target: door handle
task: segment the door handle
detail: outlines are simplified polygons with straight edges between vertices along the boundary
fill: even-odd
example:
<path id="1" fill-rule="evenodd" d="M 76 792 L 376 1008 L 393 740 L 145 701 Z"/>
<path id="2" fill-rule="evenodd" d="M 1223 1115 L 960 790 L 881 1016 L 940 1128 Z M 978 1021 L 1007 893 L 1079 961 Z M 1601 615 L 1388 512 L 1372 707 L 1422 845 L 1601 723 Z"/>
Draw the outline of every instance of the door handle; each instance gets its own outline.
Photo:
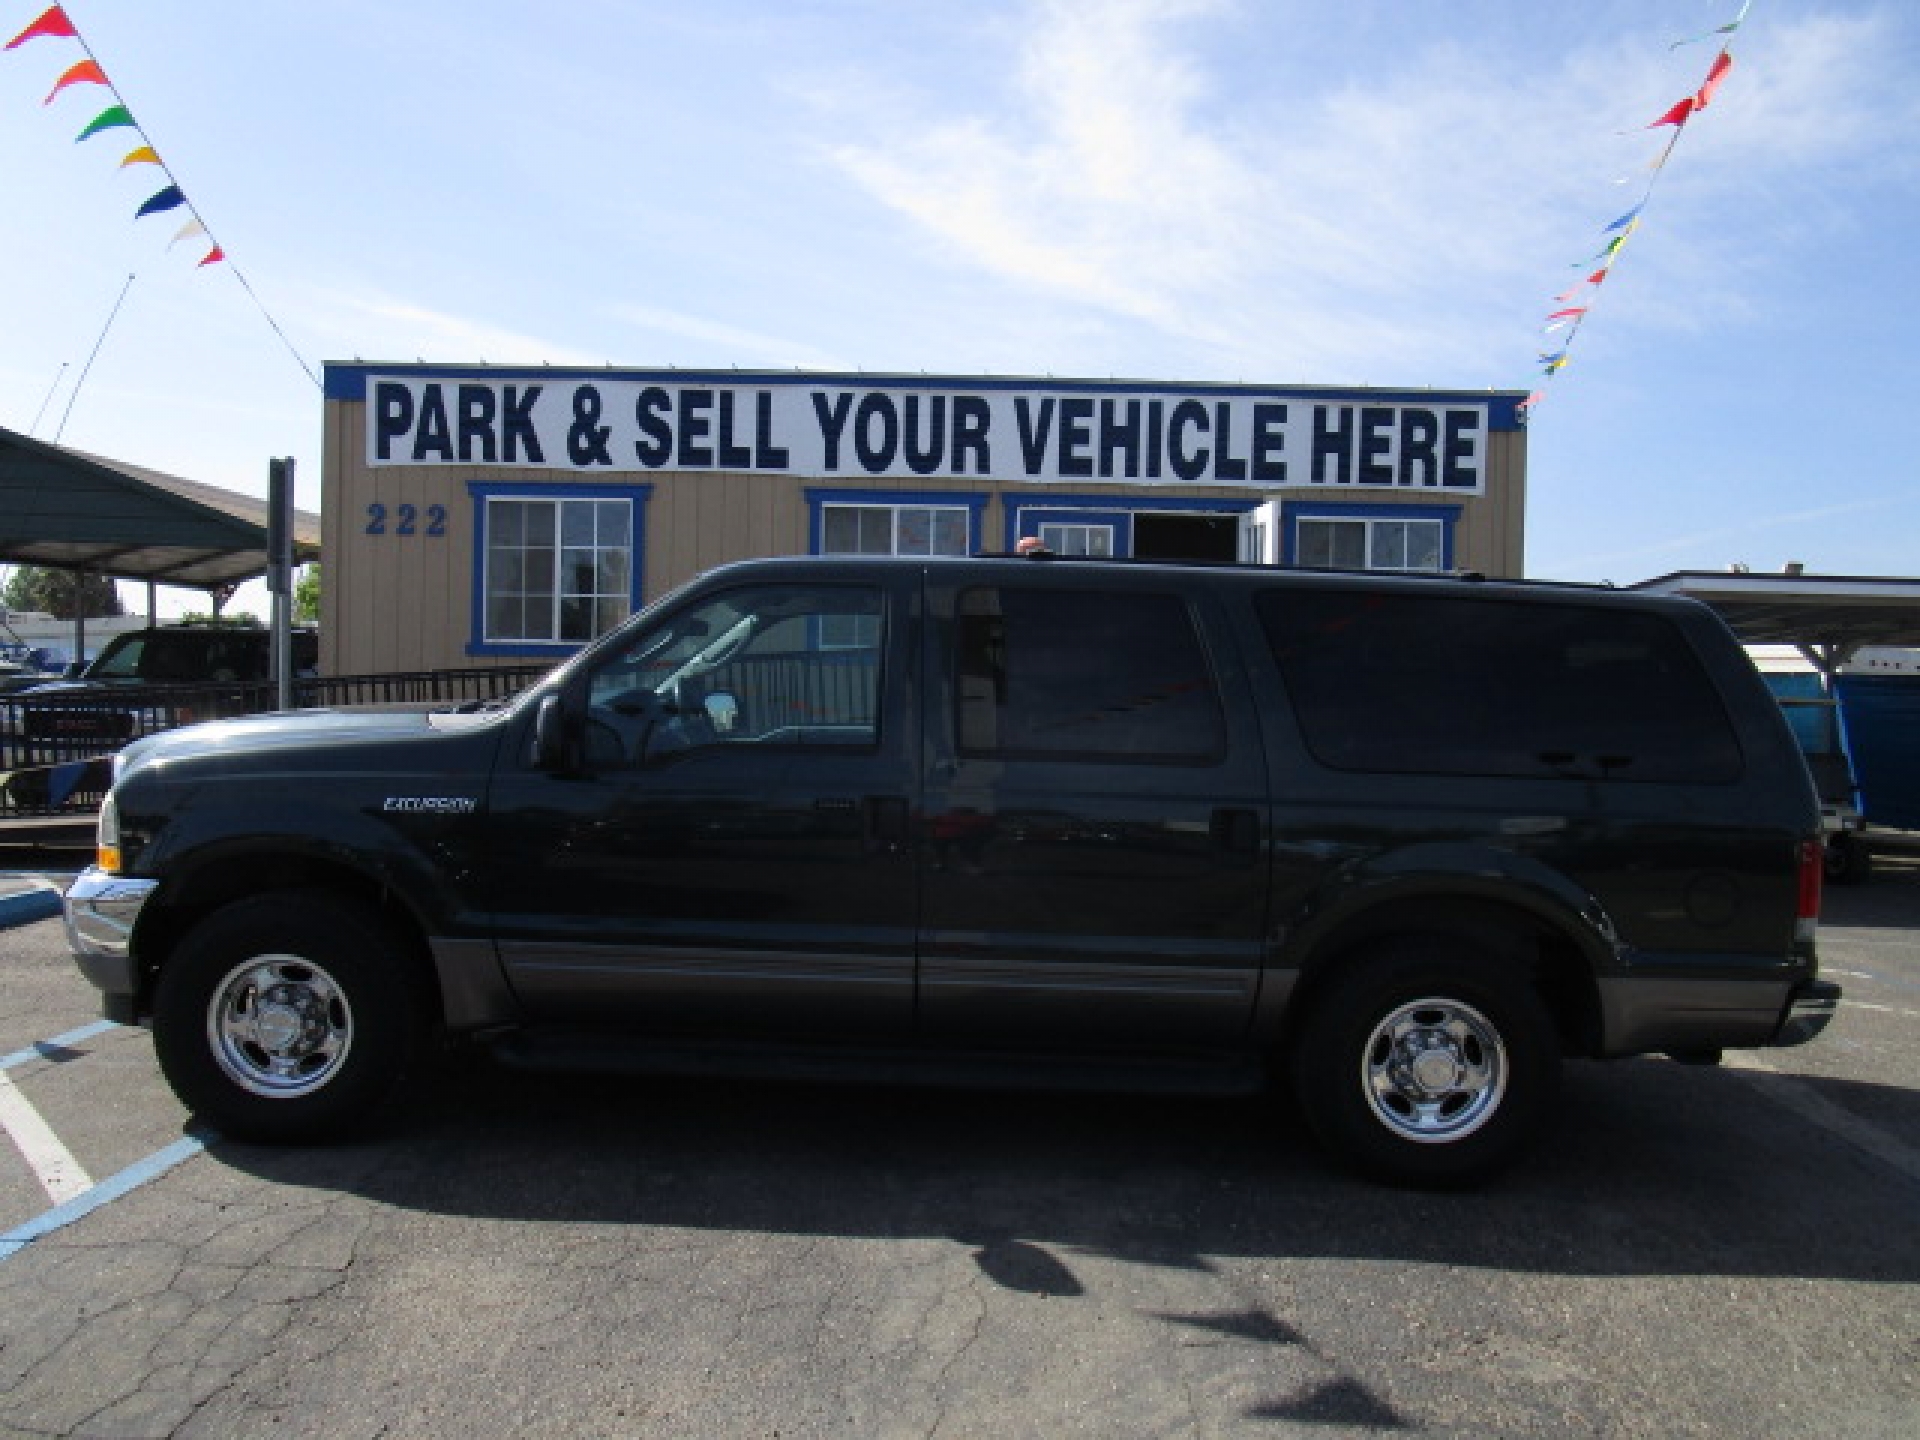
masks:
<path id="1" fill-rule="evenodd" d="M 862 804 L 864 840 L 868 848 L 896 852 L 904 846 L 908 837 L 908 806 L 905 798 L 890 796 L 868 796 Z"/>

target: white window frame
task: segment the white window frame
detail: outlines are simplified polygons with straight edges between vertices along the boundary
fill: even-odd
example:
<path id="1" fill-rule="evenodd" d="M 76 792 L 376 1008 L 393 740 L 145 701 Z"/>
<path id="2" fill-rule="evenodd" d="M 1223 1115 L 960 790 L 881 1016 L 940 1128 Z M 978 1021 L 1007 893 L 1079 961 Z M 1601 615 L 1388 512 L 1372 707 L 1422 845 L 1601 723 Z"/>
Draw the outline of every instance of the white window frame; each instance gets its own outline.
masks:
<path id="1" fill-rule="evenodd" d="M 480 639 L 483 644 L 578 648 L 621 622 L 632 609 L 638 515 L 633 500 L 622 496 L 511 494 L 484 497 L 479 549 L 485 558 L 479 598 Z M 552 543 L 534 548 L 523 541 L 518 550 L 523 558 L 542 551 L 551 556 L 552 578 L 544 597 L 548 608 L 544 633 L 531 635 L 502 635 L 494 633 L 492 603 L 496 595 L 494 568 L 496 506 L 549 507 L 553 517 Z M 595 506 L 595 539 L 588 547 L 565 545 L 566 506 Z M 593 590 L 568 590 L 562 559 L 567 550 L 584 548 L 592 553 Z M 562 635 L 563 601 L 582 600 L 589 602 L 589 633 L 583 636 Z M 598 507 L 619 507 L 627 512 L 625 542 L 600 544 L 601 511 Z M 625 560 L 625 580 L 613 588 L 601 590 L 602 556 L 620 554 Z M 605 601 L 618 602 L 620 613 L 602 620 Z M 542 597 L 526 588 L 513 592 L 531 601 Z"/>
<path id="2" fill-rule="evenodd" d="M 901 556 L 967 555 L 970 551 L 971 515 L 967 507 L 943 504 L 920 505 L 899 503 L 830 501 L 822 504 L 820 525 L 821 554 L 886 554 Z M 828 519 L 835 511 L 886 512 L 889 516 L 889 549 L 885 551 L 837 551 L 827 547 Z M 902 530 L 909 514 L 927 515 L 928 549 L 902 549 Z M 942 515 L 959 517 L 959 548 L 945 550 L 933 548 Z"/>
<path id="3" fill-rule="evenodd" d="M 1110 558 L 1114 555 L 1115 527 L 1109 524 L 1090 524 L 1043 521 L 1037 530 L 1043 546 L 1059 555 Z M 1101 548 L 1094 548 L 1097 540 Z"/>
<path id="4" fill-rule="evenodd" d="M 1350 515 L 1334 516 L 1300 516 L 1295 520 L 1294 549 L 1297 565 L 1308 563 L 1297 558 L 1304 553 L 1306 528 L 1310 526 L 1360 526 L 1364 531 L 1365 570 L 1412 570 L 1439 572 L 1445 568 L 1446 539 L 1445 522 L 1440 519 L 1409 518 L 1402 516 L 1376 518 Z M 1383 563 L 1381 558 L 1388 536 L 1397 533 L 1403 563 L 1410 533 L 1415 526 L 1432 530 L 1434 563 L 1429 566 Z"/>

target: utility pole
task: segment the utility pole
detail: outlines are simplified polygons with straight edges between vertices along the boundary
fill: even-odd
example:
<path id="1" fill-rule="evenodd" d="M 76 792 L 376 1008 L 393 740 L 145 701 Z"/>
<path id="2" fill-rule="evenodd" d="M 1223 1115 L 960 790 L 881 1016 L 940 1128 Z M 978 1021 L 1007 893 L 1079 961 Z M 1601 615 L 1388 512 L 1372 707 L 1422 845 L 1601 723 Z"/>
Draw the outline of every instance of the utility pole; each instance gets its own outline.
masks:
<path id="1" fill-rule="evenodd" d="M 293 709 L 291 621 L 293 533 L 293 481 L 296 461 L 291 457 L 270 460 L 267 586 L 271 596 L 271 651 L 277 708 L 283 711 Z"/>

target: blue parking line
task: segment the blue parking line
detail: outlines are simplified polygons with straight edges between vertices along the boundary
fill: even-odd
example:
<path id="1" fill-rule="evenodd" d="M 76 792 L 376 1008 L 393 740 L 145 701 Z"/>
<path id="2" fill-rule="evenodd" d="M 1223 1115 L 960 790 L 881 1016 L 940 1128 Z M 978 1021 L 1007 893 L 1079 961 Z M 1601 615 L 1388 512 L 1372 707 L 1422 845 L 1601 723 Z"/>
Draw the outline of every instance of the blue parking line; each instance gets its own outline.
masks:
<path id="1" fill-rule="evenodd" d="M 35 877 L 28 889 L 8 894 L 0 894 L 0 929 L 16 926 L 51 917 L 60 913 L 62 902 L 61 890 Z"/>
<path id="2" fill-rule="evenodd" d="M 0 1072 L 37 1060 L 57 1058 L 48 1052 L 67 1049 L 108 1031 L 121 1028 L 117 1023 L 103 1019 L 39 1042 L 27 1048 L 0 1057 Z"/>
<path id="3" fill-rule="evenodd" d="M 199 1136 L 188 1135 L 93 1186 L 79 1195 L 0 1236 L 0 1263 L 10 1258 L 35 1240 L 66 1226 L 108 1203 L 167 1173 L 205 1149 L 206 1141 Z"/>

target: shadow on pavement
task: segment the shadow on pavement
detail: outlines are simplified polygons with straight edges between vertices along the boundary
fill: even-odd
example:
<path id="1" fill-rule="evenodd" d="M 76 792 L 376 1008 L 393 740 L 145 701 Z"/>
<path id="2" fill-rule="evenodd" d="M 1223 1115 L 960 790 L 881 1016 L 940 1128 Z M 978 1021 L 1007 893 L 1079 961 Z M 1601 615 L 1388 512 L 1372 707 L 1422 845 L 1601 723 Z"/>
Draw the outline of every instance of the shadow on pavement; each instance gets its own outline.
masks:
<path id="1" fill-rule="evenodd" d="M 873 1087 L 528 1075 L 467 1057 L 411 1088 L 370 1139 L 300 1151 L 217 1144 L 217 1161 L 275 1182 L 335 1188 L 400 1208 L 464 1217 L 861 1237 L 946 1237 L 974 1248 L 982 1272 L 1009 1289 L 1075 1294 L 1071 1255 L 1087 1251 L 1150 1264 L 1201 1267 L 1209 1256 L 1348 1258 L 1553 1274 L 1782 1276 L 1910 1283 L 1920 1279 L 1920 1248 L 1911 1240 L 1916 1183 L 1766 1098 L 1756 1076 L 1648 1060 L 1570 1066 L 1555 1132 L 1506 1179 L 1480 1192 L 1440 1194 L 1379 1189 L 1330 1169 L 1287 1111 L 1269 1102 L 953 1093 Z M 1896 1108 L 1920 1125 L 1920 1096 L 1838 1081 L 1799 1080 L 1838 1102 Z"/>

